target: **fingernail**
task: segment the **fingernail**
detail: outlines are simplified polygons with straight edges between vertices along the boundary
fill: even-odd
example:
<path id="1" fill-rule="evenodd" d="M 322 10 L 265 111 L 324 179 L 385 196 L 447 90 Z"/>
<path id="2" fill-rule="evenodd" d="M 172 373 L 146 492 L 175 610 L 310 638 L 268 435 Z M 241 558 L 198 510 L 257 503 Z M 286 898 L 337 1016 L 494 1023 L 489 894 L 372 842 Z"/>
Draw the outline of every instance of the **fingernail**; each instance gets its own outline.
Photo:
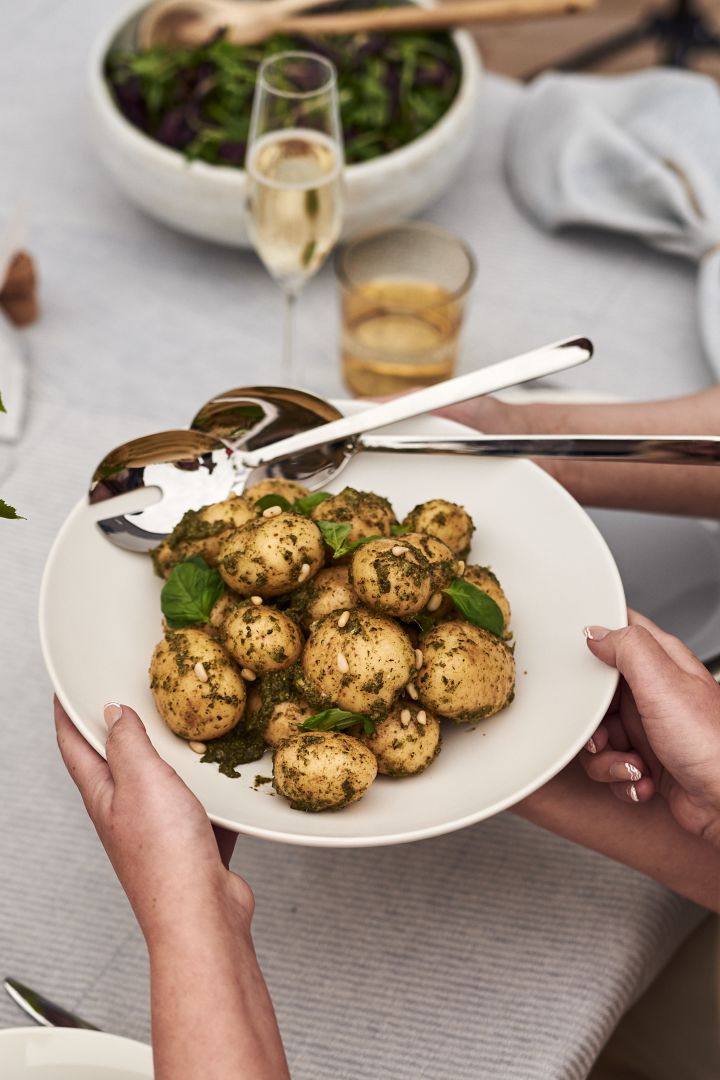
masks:
<path id="1" fill-rule="evenodd" d="M 597 748 L 593 738 L 590 738 L 586 744 L 585 748 L 589 753 L 593 754 L 597 754 Z"/>
<path id="2" fill-rule="evenodd" d="M 583 630 L 586 639 L 597 641 L 602 640 L 609 632 L 607 628 L 600 626 L 586 626 Z"/>
<path id="3" fill-rule="evenodd" d="M 109 702 L 104 707 L 104 718 L 107 728 L 111 729 L 116 722 L 123 716 L 123 706 L 115 702 Z"/>
<path id="4" fill-rule="evenodd" d="M 631 800 L 637 803 L 639 799 L 635 784 L 629 784 L 627 790 L 627 792 Z"/>
<path id="5" fill-rule="evenodd" d="M 638 781 L 642 778 L 642 774 L 640 770 L 629 762 L 615 763 L 610 767 L 609 772 L 612 779 L 619 781 L 623 781 L 629 779 L 633 781 Z"/>

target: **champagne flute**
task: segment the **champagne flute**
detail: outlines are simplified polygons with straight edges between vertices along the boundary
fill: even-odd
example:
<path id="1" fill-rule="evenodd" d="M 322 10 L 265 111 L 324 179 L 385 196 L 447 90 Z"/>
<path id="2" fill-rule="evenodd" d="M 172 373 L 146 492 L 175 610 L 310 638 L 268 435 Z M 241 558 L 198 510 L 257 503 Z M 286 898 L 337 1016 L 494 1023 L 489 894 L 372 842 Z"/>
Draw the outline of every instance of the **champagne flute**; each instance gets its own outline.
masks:
<path id="1" fill-rule="evenodd" d="M 259 68 L 252 111 L 246 163 L 248 189 L 247 216 L 249 236 L 264 265 L 285 294 L 284 373 L 289 382 L 293 382 L 293 313 L 298 293 L 308 279 L 320 268 L 339 237 L 342 215 L 341 177 L 343 161 L 343 147 L 338 105 L 336 72 L 333 63 L 311 52 L 286 52 L 267 58 Z"/>

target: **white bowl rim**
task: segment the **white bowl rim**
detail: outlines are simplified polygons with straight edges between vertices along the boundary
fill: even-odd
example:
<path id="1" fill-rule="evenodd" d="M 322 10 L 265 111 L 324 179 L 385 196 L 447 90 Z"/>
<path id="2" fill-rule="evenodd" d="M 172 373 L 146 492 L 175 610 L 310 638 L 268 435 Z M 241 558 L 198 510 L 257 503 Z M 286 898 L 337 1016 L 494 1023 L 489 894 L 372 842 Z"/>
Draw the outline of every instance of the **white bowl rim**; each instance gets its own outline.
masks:
<path id="1" fill-rule="evenodd" d="M 215 165 L 199 160 L 189 160 L 179 151 L 161 144 L 140 130 L 125 117 L 114 101 L 104 74 L 104 65 L 109 49 L 120 30 L 131 18 L 148 5 L 132 0 L 110 27 L 103 30 L 96 39 L 90 55 L 89 76 L 91 94 L 118 136 L 160 165 L 189 172 L 203 179 L 209 179 L 230 186 L 244 184 L 247 170 L 225 165 Z M 345 180 L 361 180 L 389 161 L 394 168 L 412 167 L 416 158 L 422 155 L 428 141 L 454 120 L 459 111 L 475 99 L 482 67 L 479 51 L 471 35 L 466 30 L 453 30 L 451 34 L 461 60 L 461 78 L 458 90 L 449 107 L 438 121 L 414 140 L 397 149 L 372 160 L 345 166 Z M 433 6 L 428 0 L 416 0 L 423 6 Z"/>

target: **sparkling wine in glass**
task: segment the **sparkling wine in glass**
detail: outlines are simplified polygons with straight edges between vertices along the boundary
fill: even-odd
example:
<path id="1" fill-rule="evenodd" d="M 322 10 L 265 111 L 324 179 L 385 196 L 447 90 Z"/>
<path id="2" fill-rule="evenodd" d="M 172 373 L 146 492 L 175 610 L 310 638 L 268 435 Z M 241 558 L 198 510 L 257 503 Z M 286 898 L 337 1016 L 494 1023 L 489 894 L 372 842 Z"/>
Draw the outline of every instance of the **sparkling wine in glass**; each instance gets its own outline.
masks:
<path id="1" fill-rule="evenodd" d="M 324 262 L 339 237 L 342 219 L 342 182 L 343 148 L 338 106 L 336 72 L 332 63 L 317 54 L 302 52 L 285 52 L 266 59 L 259 69 L 254 98 L 246 163 L 248 186 L 247 221 L 251 240 L 264 265 L 285 293 L 284 370 L 289 382 L 295 375 L 292 360 L 292 315 L 299 290 Z"/>

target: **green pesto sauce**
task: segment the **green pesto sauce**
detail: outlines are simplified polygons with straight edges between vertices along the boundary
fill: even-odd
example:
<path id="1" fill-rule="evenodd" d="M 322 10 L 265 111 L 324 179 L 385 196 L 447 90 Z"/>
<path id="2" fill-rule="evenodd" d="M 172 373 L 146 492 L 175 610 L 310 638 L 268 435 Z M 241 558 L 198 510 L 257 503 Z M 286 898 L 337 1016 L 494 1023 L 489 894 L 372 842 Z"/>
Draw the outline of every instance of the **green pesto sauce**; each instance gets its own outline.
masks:
<path id="1" fill-rule="evenodd" d="M 214 763 L 218 765 L 220 773 L 231 778 L 237 778 L 241 775 L 237 770 L 237 766 L 258 760 L 262 757 L 267 748 L 262 735 L 262 728 L 257 726 L 255 722 L 245 723 L 241 722 L 236 728 L 207 744 L 206 751 L 200 761 L 204 763 Z"/>
<path id="2" fill-rule="evenodd" d="M 268 784 L 272 784 L 273 780 L 273 776 L 267 776 L 260 774 L 255 776 L 253 787 L 256 790 L 262 786 Z"/>
<path id="3" fill-rule="evenodd" d="M 174 548 L 183 543 L 206 539 L 216 535 L 225 530 L 229 527 L 229 522 L 225 520 L 207 521 L 201 517 L 202 511 L 188 510 L 167 538 L 167 542 L 170 548 Z"/>
<path id="4" fill-rule="evenodd" d="M 270 672 L 263 676 L 260 688 L 262 703 L 257 715 L 256 722 L 261 733 L 265 729 L 275 706 L 281 703 L 300 700 L 301 695 L 297 687 L 297 679 L 300 672 L 300 664 L 297 663 L 286 669 Z"/>

